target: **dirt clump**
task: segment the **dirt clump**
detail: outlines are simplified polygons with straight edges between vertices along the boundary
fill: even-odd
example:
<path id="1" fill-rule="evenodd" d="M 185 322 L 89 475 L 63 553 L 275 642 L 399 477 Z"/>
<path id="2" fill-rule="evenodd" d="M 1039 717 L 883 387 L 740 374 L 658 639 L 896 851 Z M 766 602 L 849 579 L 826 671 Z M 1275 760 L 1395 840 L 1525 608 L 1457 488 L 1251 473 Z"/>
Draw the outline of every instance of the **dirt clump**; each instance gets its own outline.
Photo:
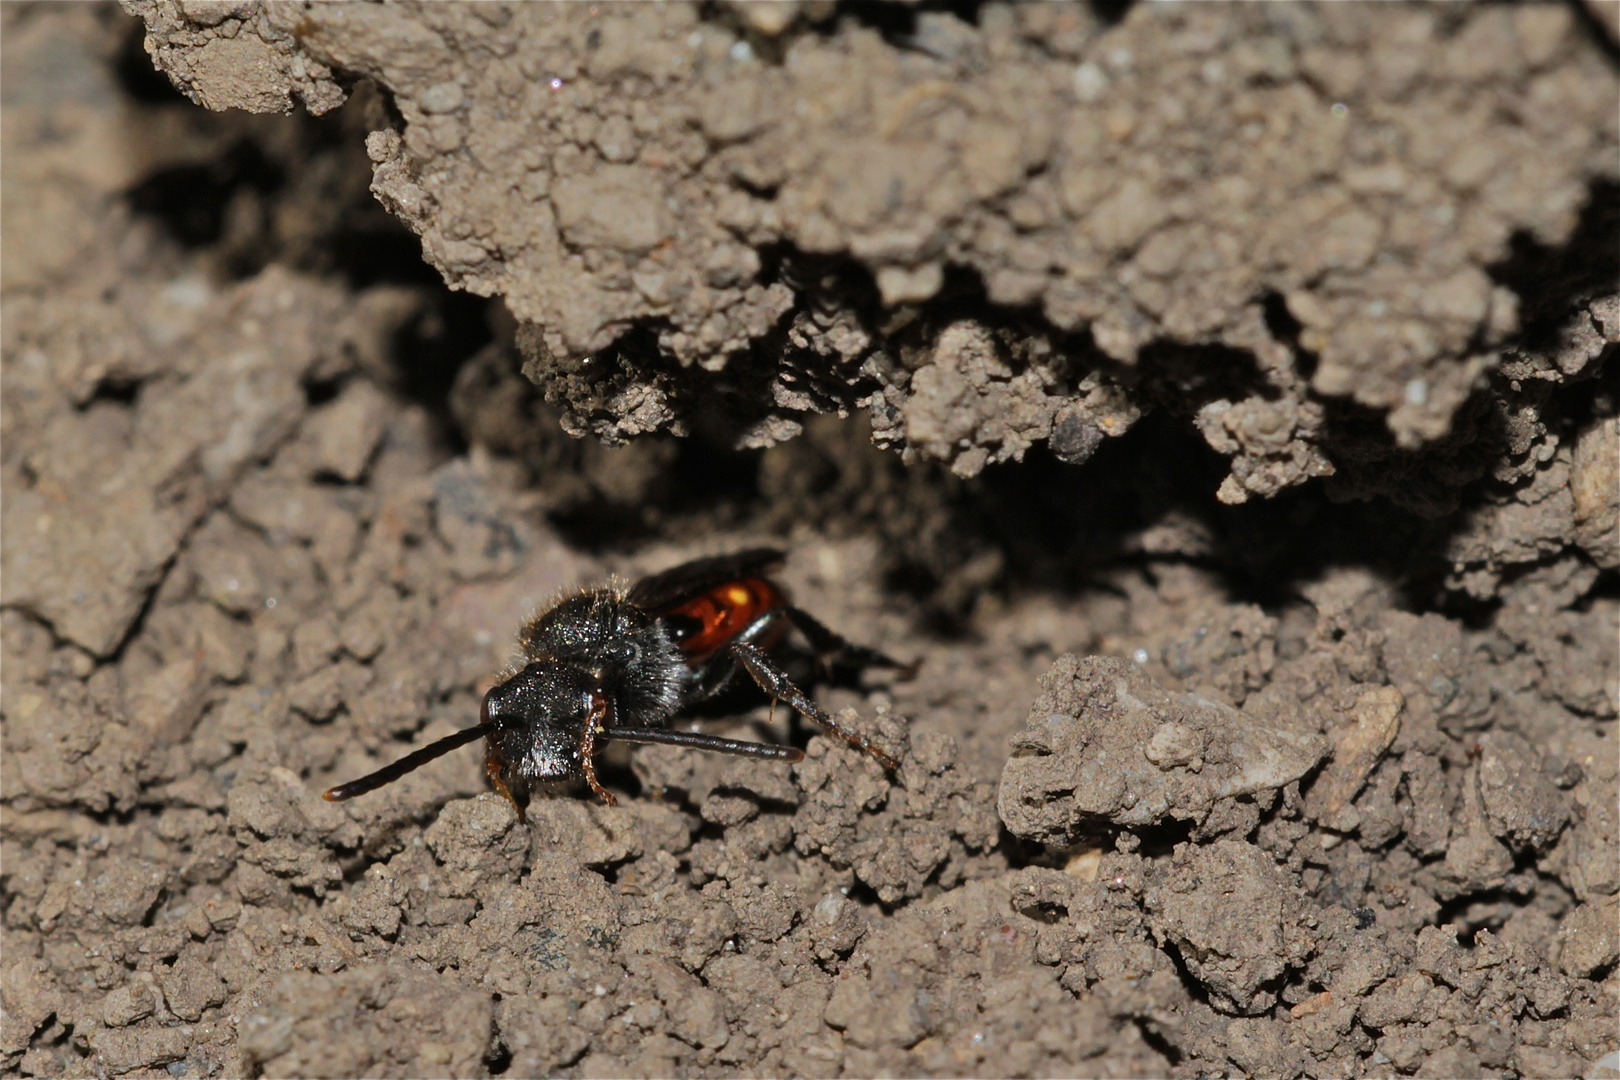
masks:
<path id="1" fill-rule="evenodd" d="M 1244 817 L 1237 803 L 1253 804 L 1255 823 L 1281 788 L 1309 774 L 1328 752 L 1318 733 L 1270 727 L 1223 704 L 1193 695 L 1174 698 L 1152 683 L 1140 668 L 1116 658 L 1083 659 L 1065 656 L 1043 680 L 1048 690 L 1031 710 L 1041 718 L 1012 736 L 1012 753 L 1002 779 L 999 807 L 1001 818 L 1015 835 L 1061 847 L 1078 841 L 1085 825 L 1147 826 L 1170 820 L 1190 820 L 1202 828 L 1211 818 Z"/>
<path id="2" fill-rule="evenodd" d="M 1590 349 L 1523 340 L 1528 320 L 1569 318 L 1514 295 L 1518 249 L 1563 246 L 1613 181 L 1614 137 L 1600 103 L 1614 97 L 1613 67 L 1570 9 L 1405 10 L 1368 22 L 1327 7 L 1134 9 L 1115 23 L 1085 5 L 988 5 L 973 23 L 942 12 L 876 9 L 862 16 L 806 4 L 779 23 L 681 3 L 650 10 L 541 6 L 482 11 L 430 5 L 381 11 L 251 5 L 202 13 L 134 1 L 155 62 L 200 104 L 258 109 L 333 109 L 358 77 L 386 90 L 396 113 L 367 139 L 378 197 L 422 237 L 425 255 L 456 287 L 502 297 L 519 322 L 528 372 L 562 408 L 565 428 L 613 439 L 719 421 L 737 446 L 766 446 L 798 434 L 805 414 L 870 410 L 876 434 L 969 475 L 1051 437 L 1061 411 L 1060 454 L 1076 455 L 1088 429 L 1115 437 L 1156 404 L 1192 418 L 1210 446 L 1233 461 L 1219 496 L 1232 504 L 1338 472 L 1354 490 L 1401 491 L 1398 453 L 1451 435 L 1483 375 L 1526 365 L 1552 383 L 1590 377 Z M 960 370 L 958 337 L 984 339 L 1011 309 L 1040 315 L 1007 328 L 1004 354 Z M 1357 412 L 1383 418 L 1386 435 L 1359 453 L 1398 459 L 1358 469 L 1343 460 Z M 1187 378 L 1186 347 L 1205 349 L 1200 378 Z"/>

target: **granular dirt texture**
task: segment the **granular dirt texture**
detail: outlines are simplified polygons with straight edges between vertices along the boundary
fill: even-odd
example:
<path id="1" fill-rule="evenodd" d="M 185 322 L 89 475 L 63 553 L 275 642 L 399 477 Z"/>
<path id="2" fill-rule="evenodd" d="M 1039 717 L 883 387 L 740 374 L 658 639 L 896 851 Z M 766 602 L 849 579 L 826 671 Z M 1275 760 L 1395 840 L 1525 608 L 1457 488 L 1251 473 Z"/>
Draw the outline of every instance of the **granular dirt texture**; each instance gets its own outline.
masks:
<path id="1" fill-rule="evenodd" d="M 212 108 L 331 110 L 357 78 L 383 88 L 393 109 L 366 141 L 377 197 L 422 237 L 424 255 L 456 287 L 503 298 L 517 321 L 527 371 L 562 408 L 565 429 L 612 439 L 714 423 L 737 446 L 767 446 L 797 434 L 807 413 L 870 411 L 876 440 L 970 476 L 1049 440 L 1060 457 L 1080 459 L 1158 404 L 1186 418 L 1231 465 L 1219 497 L 1232 504 L 1330 474 L 1350 491 L 1394 493 L 1423 508 L 1446 511 L 1484 462 L 1462 461 L 1414 486 L 1403 451 L 1444 438 L 1492 457 L 1504 437 L 1552 452 L 1536 421 L 1538 390 L 1592 376 L 1598 343 L 1616 339 L 1613 311 L 1539 303 L 1545 253 L 1614 218 L 1613 43 L 1569 6 L 1393 8 L 1374 20 L 1341 6 L 1137 5 L 1116 19 L 1087 4 L 975 4 L 972 16 L 899 6 L 769 5 L 168 5 L 129 0 L 148 25 L 147 50 L 193 99 Z M 1469 407 L 1494 374 L 1525 368 L 1496 408 Z M 1612 264 L 1607 231 L 1582 257 Z M 1585 300 L 1612 291 L 1584 266 Z"/>
<path id="2" fill-rule="evenodd" d="M 9 1076 L 1620 1076 L 1620 436 L 1616 5 L 303 4 L 0 5 L 0 486 L 0 1073 Z M 599 766 L 617 806 L 572 790 L 536 797 L 521 823 L 469 746 L 360 799 L 333 805 L 318 794 L 473 723 L 524 619 L 562 590 L 764 543 L 789 551 L 780 582 L 817 619 L 921 668 L 910 680 L 783 660 L 826 708 L 899 758 L 895 773 L 738 685 L 689 718 L 707 732 L 802 745 L 794 765 L 612 745 Z"/>

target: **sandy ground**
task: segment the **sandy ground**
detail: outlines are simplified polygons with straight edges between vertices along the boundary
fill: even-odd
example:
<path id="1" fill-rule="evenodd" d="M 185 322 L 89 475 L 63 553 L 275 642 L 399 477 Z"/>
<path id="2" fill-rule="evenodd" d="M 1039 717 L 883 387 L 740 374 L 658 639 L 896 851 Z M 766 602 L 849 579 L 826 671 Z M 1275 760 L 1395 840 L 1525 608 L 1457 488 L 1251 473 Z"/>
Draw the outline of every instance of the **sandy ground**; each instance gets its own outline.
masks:
<path id="1" fill-rule="evenodd" d="M 1620 1077 L 1617 744 L 1620 530 L 1615 6 L 974 6 L 959 13 L 902 7 L 132 4 L 3 6 L 3 434 L 0 1069 L 17 1076 L 966 1075 Z M 791 767 L 645 747 L 603 761 L 614 808 L 577 793 L 536 800 L 521 825 L 468 748 L 368 797 L 334 806 L 317 794 L 472 722 L 525 617 L 559 590 L 766 542 L 791 552 L 781 579 L 799 604 L 850 637 L 924 664 L 915 680 L 840 676 L 815 694 L 903 758 L 894 775 L 740 690 L 697 717 L 705 731 L 803 744 Z"/>

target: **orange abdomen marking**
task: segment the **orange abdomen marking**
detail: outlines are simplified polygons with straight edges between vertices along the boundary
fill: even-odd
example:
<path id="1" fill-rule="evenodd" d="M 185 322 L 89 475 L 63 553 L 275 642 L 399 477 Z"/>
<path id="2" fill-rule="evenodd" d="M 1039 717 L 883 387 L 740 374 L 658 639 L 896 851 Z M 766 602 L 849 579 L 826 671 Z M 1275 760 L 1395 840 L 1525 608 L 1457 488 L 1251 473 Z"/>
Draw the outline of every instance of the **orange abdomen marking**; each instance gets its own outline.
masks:
<path id="1" fill-rule="evenodd" d="M 783 602 L 782 594 L 763 578 L 751 577 L 728 582 L 671 610 L 666 614 L 698 620 L 702 627 L 679 643 L 680 649 L 695 659 L 707 656 L 744 631 L 762 615 L 780 606 Z"/>

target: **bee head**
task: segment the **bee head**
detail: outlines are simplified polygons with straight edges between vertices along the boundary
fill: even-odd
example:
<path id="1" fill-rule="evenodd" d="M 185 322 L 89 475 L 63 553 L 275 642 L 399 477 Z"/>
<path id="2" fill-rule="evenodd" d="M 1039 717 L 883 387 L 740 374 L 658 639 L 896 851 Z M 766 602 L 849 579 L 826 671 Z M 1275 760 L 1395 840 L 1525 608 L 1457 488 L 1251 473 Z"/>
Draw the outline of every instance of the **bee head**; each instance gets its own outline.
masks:
<path id="1" fill-rule="evenodd" d="M 557 661 L 536 661 L 490 690 L 483 701 L 482 720 L 489 727 L 488 742 L 493 775 L 521 801 L 530 785 L 567 780 L 581 775 L 582 764 L 580 744 L 593 696 L 599 689 L 592 673 Z"/>

